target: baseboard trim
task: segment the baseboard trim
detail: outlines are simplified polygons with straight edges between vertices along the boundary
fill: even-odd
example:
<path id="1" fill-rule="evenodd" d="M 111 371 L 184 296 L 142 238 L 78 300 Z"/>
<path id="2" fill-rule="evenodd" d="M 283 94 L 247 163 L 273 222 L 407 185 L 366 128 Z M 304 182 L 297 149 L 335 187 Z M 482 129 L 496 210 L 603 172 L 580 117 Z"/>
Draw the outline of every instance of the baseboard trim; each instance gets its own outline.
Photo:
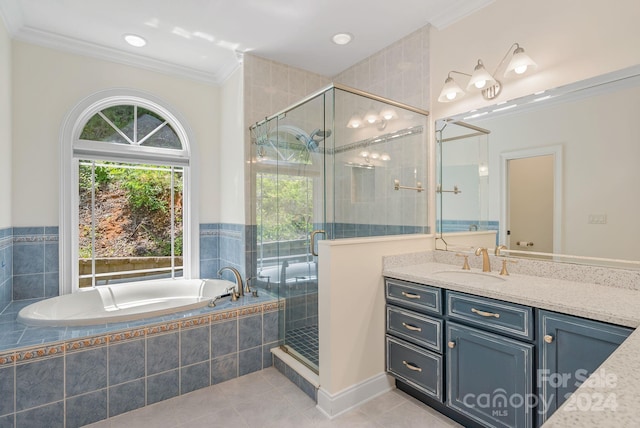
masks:
<path id="1" fill-rule="evenodd" d="M 364 381 L 349 387 L 335 394 L 331 394 L 321 387 L 319 388 L 317 396 L 317 408 L 329 418 L 332 419 L 374 398 L 395 388 L 393 379 L 385 373 L 381 373 Z"/>

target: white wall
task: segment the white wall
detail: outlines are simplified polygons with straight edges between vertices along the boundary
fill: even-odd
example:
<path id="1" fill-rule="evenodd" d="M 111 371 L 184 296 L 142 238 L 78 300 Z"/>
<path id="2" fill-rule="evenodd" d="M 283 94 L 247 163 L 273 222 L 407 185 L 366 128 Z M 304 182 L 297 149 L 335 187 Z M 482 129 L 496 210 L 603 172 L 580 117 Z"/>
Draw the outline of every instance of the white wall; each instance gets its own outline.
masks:
<path id="1" fill-rule="evenodd" d="M 60 129 L 66 114 L 83 98 L 104 89 L 123 87 L 145 91 L 166 101 L 168 107 L 177 111 L 186 121 L 196 140 L 192 142 L 199 166 L 200 175 L 196 178 L 200 191 L 199 206 L 200 222 L 219 222 L 218 166 L 215 149 L 219 145 L 220 107 L 219 88 L 154 72 L 14 41 L 12 62 L 13 88 L 13 174 L 13 189 L 12 208 L 13 227 L 58 225 Z"/>
<path id="2" fill-rule="evenodd" d="M 391 237 L 338 240 L 334 241 L 324 240 L 319 242 L 319 276 L 321 280 L 319 296 L 319 372 L 321 388 L 327 393 L 339 397 L 342 391 L 384 372 L 385 368 L 384 338 L 385 332 L 385 305 L 384 286 L 382 274 L 382 256 L 424 251 L 433 247 L 433 237 L 425 235 L 408 235 Z"/>
<path id="3" fill-rule="evenodd" d="M 217 159 L 219 159 L 218 183 L 220 184 L 219 200 L 215 200 L 220 206 L 220 221 L 226 223 L 245 224 L 245 199 L 247 194 L 248 182 L 247 176 L 249 168 L 245 168 L 245 146 L 244 142 L 246 130 L 244 124 L 244 103 L 243 68 L 239 67 L 224 83 L 221 90 L 221 107 L 219 112 L 221 128 L 221 139 Z"/>
<path id="4" fill-rule="evenodd" d="M 514 98 L 616 70 L 640 63 L 640 50 L 637 45 L 640 38 L 640 27 L 637 22 L 640 15 L 640 3 L 636 0 L 618 0 L 611 2 L 596 0 L 495 0 L 492 4 L 442 30 L 432 28 L 430 43 L 432 117 L 436 119 Z M 457 103 L 438 103 L 437 99 L 449 71 L 454 70 L 471 73 L 478 59 L 482 59 L 488 70 L 492 73 L 513 42 L 519 43 L 538 65 L 537 71 L 532 76 L 516 79 L 503 79 L 504 89 L 498 99 L 491 102 L 483 100 L 480 94 L 467 96 Z M 466 87 L 466 80 L 461 80 Z"/>
<path id="5" fill-rule="evenodd" d="M 0 229 L 12 226 L 11 208 L 12 186 L 12 118 L 11 103 L 12 99 L 11 74 L 11 42 L 4 23 L 0 18 L 0 134 L 0 202 Z"/>

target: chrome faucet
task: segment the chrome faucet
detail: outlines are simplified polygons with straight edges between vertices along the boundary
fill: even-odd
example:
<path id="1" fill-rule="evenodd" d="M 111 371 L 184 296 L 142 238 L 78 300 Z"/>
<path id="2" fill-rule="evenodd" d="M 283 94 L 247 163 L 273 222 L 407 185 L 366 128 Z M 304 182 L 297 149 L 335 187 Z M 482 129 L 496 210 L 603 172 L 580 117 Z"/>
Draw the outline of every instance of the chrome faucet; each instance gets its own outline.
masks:
<path id="1" fill-rule="evenodd" d="M 483 266 L 482 268 L 483 272 L 491 272 L 491 269 L 489 256 L 487 248 L 481 247 L 480 247 L 475 250 L 475 255 L 477 256 L 482 255 L 483 259 Z"/>
<path id="2" fill-rule="evenodd" d="M 244 296 L 244 290 L 243 281 L 241 275 L 238 270 L 232 267 L 227 266 L 222 268 L 217 272 L 219 278 L 225 270 L 231 271 L 234 274 L 236 283 L 236 287 L 237 291 L 235 294 L 236 297 L 239 297 Z"/>

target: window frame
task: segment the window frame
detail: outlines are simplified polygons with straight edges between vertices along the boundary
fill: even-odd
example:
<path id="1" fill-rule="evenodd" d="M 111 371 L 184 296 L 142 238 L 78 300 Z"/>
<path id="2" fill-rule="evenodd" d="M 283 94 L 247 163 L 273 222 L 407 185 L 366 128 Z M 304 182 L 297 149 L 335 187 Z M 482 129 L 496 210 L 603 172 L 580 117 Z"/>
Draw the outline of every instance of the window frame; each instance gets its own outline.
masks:
<path id="1" fill-rule="evenodd" d="M 195 196 L 198 194 L 195 181 L 197 167 L 192 134 L 185 121 L 162 101 L 151 95 L 140 91 L 121 89 L 114 89 L 96 93 L 79 102 L 66 117 L 61 130 L 61 169 L 59 235 L 59 295 L 68 294 L 79 291 L 78 239 L 78 206 L 79 202 L 78 187 L 78 168 L 80 159 L 89 159 L 122 162 L 140 162 L 183 167 L 183 279 L 197 278 L 199 274 L 199 239 L 197 204 Z M 150 110 L 162 116 L 177 134 L 183 146 L 182 150 L 157 148 L 138 145 L 130 145 L 80 140 L 81 133 L 88 120 L 100 111 L 113 106 L 132 104 Z"/>

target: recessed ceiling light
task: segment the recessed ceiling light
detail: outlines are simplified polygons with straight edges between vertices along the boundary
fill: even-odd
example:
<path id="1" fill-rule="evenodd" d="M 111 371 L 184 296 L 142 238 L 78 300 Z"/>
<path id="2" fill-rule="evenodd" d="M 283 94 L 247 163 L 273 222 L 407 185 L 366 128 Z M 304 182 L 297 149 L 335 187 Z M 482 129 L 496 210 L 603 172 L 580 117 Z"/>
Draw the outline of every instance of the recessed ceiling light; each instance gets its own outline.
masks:
<path id="1" fill-rule="evenodd" d="M 133 34 L 126 34 L 123 36 L 125 41 L 130 45 L 136 47 L 141 47 L 145 46 L 147 42 L 143 37 Z"/>
<path id="2" fill-rule="evenodd" d="M 332 41 L 336 44 L 341 45 L 345 45 L 349 43 L 353 40 L 353 35 L 349 33 L 337 33 L 332 37 Z"/>

